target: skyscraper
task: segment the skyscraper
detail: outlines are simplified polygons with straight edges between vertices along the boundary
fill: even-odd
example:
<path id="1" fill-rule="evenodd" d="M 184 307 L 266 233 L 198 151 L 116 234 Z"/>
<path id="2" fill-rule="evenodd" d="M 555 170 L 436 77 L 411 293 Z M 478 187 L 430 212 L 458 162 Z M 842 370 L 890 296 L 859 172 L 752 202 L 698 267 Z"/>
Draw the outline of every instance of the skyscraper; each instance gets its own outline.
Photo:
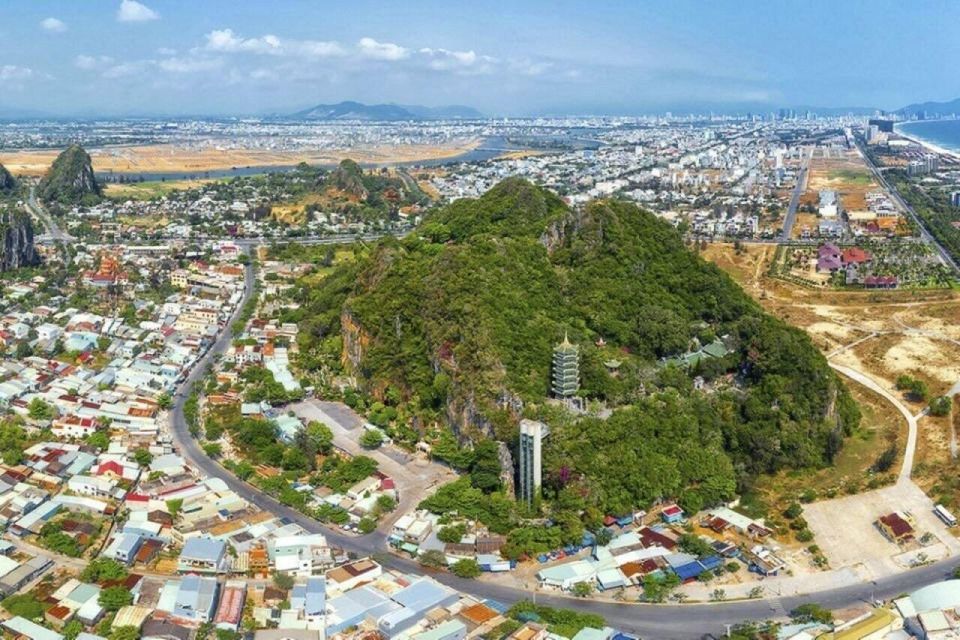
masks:
<path id="1" fill-rule="evenodd" d="M 551 390 L 554 396 L 558 398 L 571 398 L 575 396 L 579 388 L 579 351 L 577 346 L 571 343 L 565 334 L 563 342 L 555 347 L 553 352 Z"/>
<path id="2" fill-rule="evenodd" d="M 520 423 L 519 458 L 519 479 L 517 497 L 518 499 L 530 504 L 538 494 L 542 481 L 542 440 L 549 435 L 549 427 L 542 422 L 526 419 L 522 419 Z"/>

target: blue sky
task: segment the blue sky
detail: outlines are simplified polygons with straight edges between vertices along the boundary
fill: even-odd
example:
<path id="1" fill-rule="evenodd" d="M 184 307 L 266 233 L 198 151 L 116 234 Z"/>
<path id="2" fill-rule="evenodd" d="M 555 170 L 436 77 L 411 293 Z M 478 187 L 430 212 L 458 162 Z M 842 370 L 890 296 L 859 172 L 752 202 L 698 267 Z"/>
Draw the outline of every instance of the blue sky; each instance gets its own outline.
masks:
<path id="1" fill-rule="evenodd" d="M 62 115 L 167 114 L 246 114 L 285 112 L 317 103 L 347 100 L 433 105 L 468 104 L 490 114 L 521 115 L 536 113 L 638 113 L 712 108 L 768 110 L 790 105 L 898 107 L 914 101 L 954 99 L 960 95 L 960 38 L 956 37 L 960 3 L 943 1 L 900 2 L 844 0 L 835 2 L 717 1 L 459 1 L 269 0 L 3 0 L 0 4 L 0 111 L 15 109 Z"/>

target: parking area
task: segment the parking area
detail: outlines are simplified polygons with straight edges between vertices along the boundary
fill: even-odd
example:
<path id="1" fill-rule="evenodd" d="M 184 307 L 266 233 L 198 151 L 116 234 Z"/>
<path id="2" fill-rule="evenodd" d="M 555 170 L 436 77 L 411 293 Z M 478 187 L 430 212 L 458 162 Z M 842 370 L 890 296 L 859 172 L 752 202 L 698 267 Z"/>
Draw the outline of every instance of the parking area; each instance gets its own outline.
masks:
<path id="1" fill-rule="evenodd" d="M 815 537 L 814 541 L 828 559 L 832 568 L 850 567 L 864 565 L 878 577 L 901 570 L 910 564 L 925 557 L 931 560 L 960 553 L 960 543 L 933 512 L 934 503 L 913 482 L 905 481 L 886 488 L 805 505 L 803 515 Z M 909 551 L 886 539 L 874 523 L 881 516 L 897 511 L 907 513 L 914 522 L 916 542 Z M 919 543 L 927 532 L 931 535 Z"/>
<path id="2" fill-rule="evenodd" d="M 376 460 L 381 471 L 393 478 L 400 495 L 398 508 L 381 522 L 381 527 L 391 524 L 399 516 L 414 508 L 421 500 L 430 495 L 441 485 L 456 479 L 456 474 L 445 465 L 432 461 L 421 455 L 415 455 L 388 444 L 372 450 L 363 449 L 359 443 L 363 418 L 343 403 L 309 399 L 287 407 L 304 421 L 319 421 L 327 425 L 333 433 L 335 446 L 353 456 L 364 455 Z"/>

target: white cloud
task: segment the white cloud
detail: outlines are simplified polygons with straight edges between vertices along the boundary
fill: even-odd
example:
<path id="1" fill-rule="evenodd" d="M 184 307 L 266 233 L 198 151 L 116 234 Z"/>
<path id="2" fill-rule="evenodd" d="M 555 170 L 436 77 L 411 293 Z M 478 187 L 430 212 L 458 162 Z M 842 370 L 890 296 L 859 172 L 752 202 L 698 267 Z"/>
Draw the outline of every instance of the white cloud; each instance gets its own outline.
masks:
<path id="1" fill-rule="evenodd" d="M 243 38 L 234 33 L 230 28 L 213 31 L 207 34 L 205 48 L 210 51 L 229 53 L 247 53 L 259 55 L 290 56 L 297 56 L 309 58 L 317 58 L 339 56 L 345 53 L 343 49 L 338 43 L 333 41 L 301 40 L 286 39 L 270 34 L 255 38 Z"/>
<path id="2" fill-rule="evenodd" d="M 410 51 L 402 46 L 391 43 L 381 43 L 372 38 L 364 37 L 358 43 L 358 49 L 361 56 L 371 59 L 379 60 L 394 61 L 401 60 L 409 57 Z"/>
<path id="3" fill-rule="evenodd" d="M 159 14 L 145 5 L 135 0 L 122 0 L 115 19 L 121 22 L 145 22 L 159 19 Z"/>
<path id="4" fill-rule="evenodd" d="M 84 70 L 94 70 L 110 64 L 113 62 L 113 58 L 106 56 L 93 56 L 81 54 L 75 57 L 74 64 L 77 68 Z"/>
<path id="5" fill-rule="evenodd" d="M 521 59 L 519 60 L 512 60 L 509 65 L 510 70 L 518 74 L 529 76 L 540 76 L 554 68 L 554 64 L 550 62 L 540 61 L 532 61 L 528 59 Z"/>
<path id="6" fill-rule="evenodd" d="M 41 21 L 40 24 L 41 28 L 52 33 L 61 33 L 67 31 L 67 25 L 61 20 L 54 17 L 48 17 Z"/>
<path id="7" fill-rule="evenodd" d="M 172 56 L 177 55 L 177 50 L 172 48 L 165 47 L 161 47 L 156 50 L 157 55 Z"/>
<path id="8" fill-rule="evenodd" d="M 144 73 L 154 62 L 150 60 L 142 60 L 140 61 L 133 61 L 121 63 L 110 67 L 103 72 L 103 78 L 114 79 L 132 76 Z"/>
<path id="9" fill-rule="evenodd" d="M 0 65 L 0 82 L 15 81 L 25 80 L 32 77 L 34 73 L 32 69 L 15 65 L 7 64 L 5 65 Z"/>
<path id="10" fill-rule="evenodd" d="M 161 70 L 172 73 L 195 73 L 214 70 L 223 66 L 223 60 L 216 58 L 206 58 L 208 59 L 196 58 L 172 57 L 157 62 L 157 65 Z"/>
<path id="11" fill-rule="evenodd" d="M 493 72 L 498 60 L 492 56 L 480 55 L 473 51 L 456 51 L 439 48 L 435 49 L 429 48 L 421 48 L 418 53 L 423 56 L 429 68 L 436 71 L 447 71 L 465 74 L 484 74 Z"/>

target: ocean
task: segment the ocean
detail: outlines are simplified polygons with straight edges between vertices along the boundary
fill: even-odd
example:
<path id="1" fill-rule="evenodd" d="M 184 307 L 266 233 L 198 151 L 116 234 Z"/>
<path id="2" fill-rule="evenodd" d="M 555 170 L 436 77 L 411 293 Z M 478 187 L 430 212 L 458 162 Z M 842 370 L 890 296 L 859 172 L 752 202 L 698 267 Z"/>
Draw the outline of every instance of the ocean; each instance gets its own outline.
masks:
<path id="1" fill-rule="evenodd" d="M 931 120 L 927 121 L 908 122 L 896 124 L 896 129 L 905 135 L 911 136 L 955 153 L 960 153 L 960 120 Z"/>

